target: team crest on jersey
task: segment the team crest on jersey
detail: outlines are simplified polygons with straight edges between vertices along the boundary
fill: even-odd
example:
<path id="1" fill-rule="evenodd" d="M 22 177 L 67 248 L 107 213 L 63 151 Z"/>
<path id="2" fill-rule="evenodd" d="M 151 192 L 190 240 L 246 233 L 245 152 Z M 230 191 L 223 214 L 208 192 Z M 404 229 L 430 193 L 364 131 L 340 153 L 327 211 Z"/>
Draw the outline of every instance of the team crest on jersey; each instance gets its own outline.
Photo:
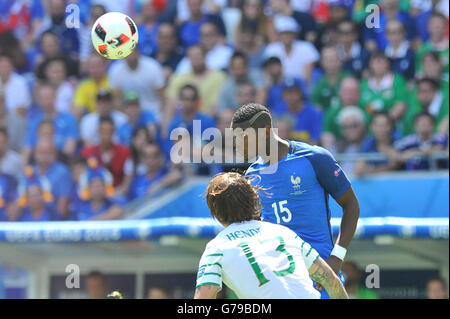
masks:
<path id="1" fill-rule="evenodd" d="M 205 267 L 203 267 L 199 269 L 197 274 L 197 278 L 199 278 L 204 275 L 205 271 Z"/>
<path id="2" fill-rule="evenodd" d="M 301 185 L 300 187 L 301 182 L 301 178 L 298 176 L 294 177 L 295 173 L 294 175 L 291 175 L 291 180 L 292 186 L 294 190 L 295 191 L 290 194 L 293 195 L 300 195 L 305 192 L 301 190 Z"/>

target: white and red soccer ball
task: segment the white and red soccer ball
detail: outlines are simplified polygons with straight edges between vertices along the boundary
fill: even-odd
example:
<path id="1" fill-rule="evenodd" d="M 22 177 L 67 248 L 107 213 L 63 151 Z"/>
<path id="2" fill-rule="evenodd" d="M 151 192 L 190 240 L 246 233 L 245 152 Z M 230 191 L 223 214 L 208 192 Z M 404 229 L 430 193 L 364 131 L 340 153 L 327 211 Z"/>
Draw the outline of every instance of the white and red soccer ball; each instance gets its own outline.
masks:
<path id="1" fill-rule="evenodd" d="M 133 52 L 138 42 L 138 30 L 136 25 L 132 19 L 123 13 L 117 12 L 111 12 L 103 15 L 96 20 L 92 28 L 91 33 L 92 42 L 95 49 L 102 56 L 109 59 L 121 59 L 126 57 Z"/>

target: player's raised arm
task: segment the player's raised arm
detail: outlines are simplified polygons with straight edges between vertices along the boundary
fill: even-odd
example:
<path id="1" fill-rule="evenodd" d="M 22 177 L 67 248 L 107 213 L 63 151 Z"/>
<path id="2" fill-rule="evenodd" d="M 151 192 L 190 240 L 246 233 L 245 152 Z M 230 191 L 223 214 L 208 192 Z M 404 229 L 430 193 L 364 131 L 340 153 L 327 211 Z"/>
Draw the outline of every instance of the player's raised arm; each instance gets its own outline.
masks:
<path id="1" fill-rule="evenodd" d="M 196 288 L 194 299 L 215 299 L 219 290 L 218 286 L 214 284 L 205 284 Z"/>
<path id="2" fill-rule="evenodd" d="M 328 293 L 331 299 L 348 299 L 348 296 L 342 283 L 334 272 L 322 258 L 318 257 L 314 262 L 309 269 L 309 274 L 312 279 L 324 287 Z"/>

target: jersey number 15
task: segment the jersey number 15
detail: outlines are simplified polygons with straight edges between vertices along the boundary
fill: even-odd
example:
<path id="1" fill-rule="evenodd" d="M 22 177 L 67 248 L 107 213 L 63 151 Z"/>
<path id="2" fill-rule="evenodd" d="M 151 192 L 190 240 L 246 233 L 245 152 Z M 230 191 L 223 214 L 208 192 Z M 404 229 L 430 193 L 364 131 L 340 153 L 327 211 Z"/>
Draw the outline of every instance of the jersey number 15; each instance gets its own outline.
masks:
<path id="1" fill-rule="evenodd" d="M 281 216 L 281 219 L 286 223 L 290 222 L 292 218 L 292 216 L 291 211 L 284 205 L 287 205 L 287 200 L 282 200 L 284 201 L 274 202 L 272 205 L 276 217 L 277 223 L 278 224 L 280 224 L 281 220 L 280 219 L 280 213 L 284 213 L 286 214 L 285 216 Z M 279 206 L 279 210 L 278 208 Z"/>

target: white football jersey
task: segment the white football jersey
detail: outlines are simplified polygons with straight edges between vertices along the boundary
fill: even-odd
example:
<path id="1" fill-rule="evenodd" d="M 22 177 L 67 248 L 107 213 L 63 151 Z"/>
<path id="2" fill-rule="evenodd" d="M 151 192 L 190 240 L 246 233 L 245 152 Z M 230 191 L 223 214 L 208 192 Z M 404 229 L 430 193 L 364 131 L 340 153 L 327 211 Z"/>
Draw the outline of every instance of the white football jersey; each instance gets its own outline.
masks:
<path id="1" fill-rule="evenodd" d="M 314 288 L 312 279 L 310 279 L 308 271 L 319 255 L 309 244 L 305 242 L 291 230 L 287 227 L 266 222 L 253 220 L 229 225 L 212 240 L 207 245 L 200 261 L 197 277 L 197 287 L 207 284 L 217 285 L 221 290 L 223 281 L 229 288 L 233 290 L 240 299 L 260 299 L 286 298 L 320 299 L 320 293 Z"/>

